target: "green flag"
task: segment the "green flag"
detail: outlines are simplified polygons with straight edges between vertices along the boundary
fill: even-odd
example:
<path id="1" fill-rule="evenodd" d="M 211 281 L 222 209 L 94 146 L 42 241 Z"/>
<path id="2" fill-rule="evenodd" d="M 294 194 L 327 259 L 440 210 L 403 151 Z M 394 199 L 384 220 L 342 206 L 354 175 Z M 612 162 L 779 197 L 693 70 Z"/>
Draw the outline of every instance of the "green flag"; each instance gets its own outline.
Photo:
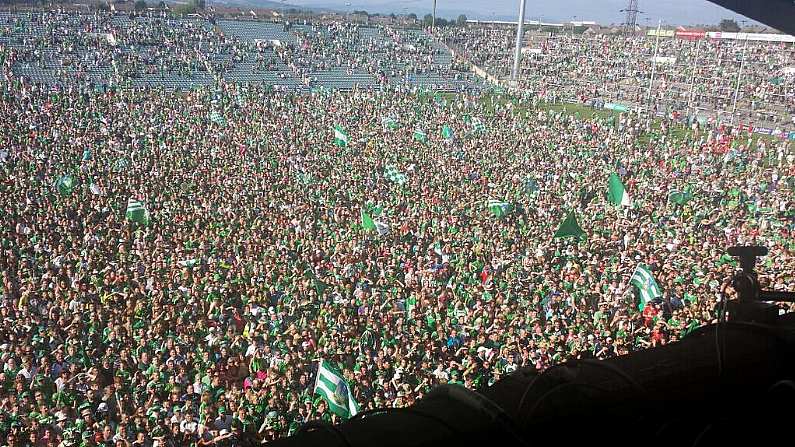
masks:
<path id="1" fill-rule="evenodd" d="M 567 216 L 561 224 L 558 229 L 554 235 L 554 238 L 565 237 L 571 237 L 580 238 L 586 234 L 581 228 L 577 222 L 574 212 L 569 212 Z"/>
<path id="2" fill-rule="evenodd" d="M 222 116 L 220 112 L 213 110 L 210 114 L 210 119 L 212 122 L 221 126 L 225 126 L 226 124 L 226 119 Z"/>
<path id="3" fill-rule="evenodd" d="M 138 223 L 142 225 L 148 225 L 150 216 L 143 203 L 131 197 L 128 201 L 128 204 L 126 212 L 126 218 L 131 221 Z"/>
<path id="4" fill-rule="evenodd" d="M 511 210 L 511 207 L 510 203 L 504 201 L 493 199 L 489 199 L 487 202 L 487 207 L 495 217 L 501 218 L 508 214 Z"/>
<path id="5" fill-rule="evenodd" d="M 361 224 L 364 229 L 370 231 L 370 230 L 374 230 L 376 229 L 375 224 L 372 218 L 368 213 L 363 210 L 361 212 Z"/>
<path id="6" fill-rule="evenodd" d="M 182 267 L 191 268 L 195 266 L 198 262 L 199 261 L 195 258 L 190 258 L 192 259 L 188 259 L 180 261 L 179 260 L 179 265 Z"/>
<path id="7" fill-rule="evenodd" d="M 391 117 L 385 117 L 381 119 L 382 125 L 382 126 L 384 130 L 394 130 L 398 128 L 399 126 L 398 122 L 393 118 Z"/>
<path id="8" fill-rule="evenodd" d="M 532 194 L 533 193 L 538 192 L 540 188 L 539 187 L 538 183 L 535 179 L 528 175 L 525 179 L 525 191 Z"/>
<path id="9" fill-rule="evenodd" d="M 412 320 L 414 319 L 414 313 L 413 311 L 416 306 L 417 302 L 416 297 L 412 295 L 405 299 L 404 306 L 407 318 L 407 319 Z"/>
<path id="10" fill-rule="evenodd" d="M 117 173 L 119 173 L 123 171 L 129 167 L 129 163 L 126 159 L 122 158 L 119 158 L 114 162 L 113 167 L 113 171 Z"/>
<path id="11" fill-rule="evenodd" d="M 616 173 L 611 173 L 609 178 L 608 193 L 608 200 L 613 204 L 617 206 L 631 206 L 632 204 L 631 199 L 619 177 Z"/>
<path id="12" fill-rule="evenodd" d="M 355 416 L 359 411 L 359 406 L 355 400 L 351 389 L 347 382 L 331 363 L 321 359 L 319 363 L 314 392 L 322 397 L 328 404 L 331 412 L 345 419 Z"/>
<path id="13" fill-rule="evenodd" d="M 453 131 L 449 126 L 445 124 L 442 129 L 442 136 L 445 140 L 449 140 L 448 141 L 453 139 Z"/>
<path id="14" fill-rule="evenodd" d="M 334 142 L 337 146 L 342 147 L 347 147 L 349 140 L 348 134 L 344 131 L 342 127 L 336 124 L 333 129 L 334 133 Z"/>
<path id="15" fill-rule="evenodd" d="M 73 191 L 75 182 L 72 176 L 67 174 L 63 176 L 56 180 L 55 185 L 58 191 L 61 195 L 66 196 L 70 195 Z"/>
<path id="16" fill-rule="evenodd" d="M 383 236 L 389 232 L 389 227 L 386 223 L 378 221 L 373 220 L 369 213 L 368 213 L 363 210 L 361 212 L 361 224 L 364 230 L 369 231 L 376 231 L 379 236 Z"/>
<path id="17" fill-rule="evenodd" d="M 662 296 L 660 288 L 656 282 L 648 268 L 642 264 L 639 264 L 636 269 L 631 278 L 630 283 L 637 288 L 640 294 L 640 300 L 639 309 L 642 311 L 647 303 L 658 297 Z"/>
<path id="18" fill-rule="evenodd" d="M 485 124 L 482 122 L 480 118 L 474 117 L 476 118 L 472 118 L 471 124 L 472 124 L 474 131 L 479 132 L 485 132 L 486 130 Z"/>
<path id="19" fill-rule="evenodd" d="M 312 177 L 311 173 L 303 172 L 305 171 L 301 171 L 296 174 L 297 179 L 300 183 L 304 185 L 308 185 L 312 183 Z"/>
<path id="20" fill-rule="evenodd" d="M 384 176 L 387 180 L 401 185 L 405 184 L 407 180 L 407 176 L 399 171 L 396 167 L 392 165 L 388 165 L 385 169 Z"/>
<path id="21" fill-rule="evenodd" d="M 330 286 L 320 279 L 311 269 L 307 268 L 305 272 L 305 277 L 313 281 L 313 285 L 315 289 L 318 296 L 323 296 L 325 290 L 329 288 Z"/>
<path id="22" fill-rule="evenodd" d="M 420 142 L 425 143 L 427 142 L 427 137 L 426 133 L 422 130 L 418 128 L 416 128 L 413 135 L 414 139 Z"/>
<path id="23" fill-rule="evenodd" d="M 692 193 L 687 189 L 683 191 L 674 189 L 669 192 L 669 201 L 673 202 L 680 205 L 683 205 L 692 199 L 693 197 Z"/>

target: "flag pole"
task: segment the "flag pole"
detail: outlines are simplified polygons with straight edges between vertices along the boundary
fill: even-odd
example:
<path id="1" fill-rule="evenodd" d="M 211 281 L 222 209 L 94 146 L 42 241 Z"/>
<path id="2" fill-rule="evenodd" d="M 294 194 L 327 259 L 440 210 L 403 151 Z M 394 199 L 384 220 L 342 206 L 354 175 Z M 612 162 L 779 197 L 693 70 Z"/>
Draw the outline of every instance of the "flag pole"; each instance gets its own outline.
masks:
<path id="1" fill-rule="evenodd" d="M 631 281 L 635 274 L 637 272 L 640 265 L 641 264 L 638 264 L 630 276 L 629 280 L 627 284 L 628 287 L 626 287 L 624 292 L 623 293 L 625 294 L 631 289 L 632 285 Z"/>
<path id="2" fill-rule="evenodd" d="M 320 373 L 320 370 L 322 366 L 322 358 L 321 358 L 319 359 L 318 360 L 318 365 L 313 391 L 314 395 L 317 391 Z"/>

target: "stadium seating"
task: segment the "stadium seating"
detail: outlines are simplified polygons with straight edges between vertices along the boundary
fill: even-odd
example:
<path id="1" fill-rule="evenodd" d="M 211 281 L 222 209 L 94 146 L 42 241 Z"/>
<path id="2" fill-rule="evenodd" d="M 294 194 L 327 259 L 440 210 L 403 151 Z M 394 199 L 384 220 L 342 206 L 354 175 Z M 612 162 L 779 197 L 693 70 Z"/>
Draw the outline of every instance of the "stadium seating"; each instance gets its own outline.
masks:
<path id="1" fill-rule="evenodd" d="M 408 87 L 434 88 L 446 91 L 477 89 L 481 84 L 468 74 L 451 70 L 452 54 L 445 46 L 432 40 L 421 30 L 406 30 L 346 24 L 296 25 L 250 20 L 221 20 L 211 22 L 200 17 L 188 18 L 131 17 L 123 14 L 87 15 L 47 12 L 14 14 L 4 11 L 0 16 L 0 46 L 15 50 L 12 74 L 33 83 L 62 84 L 86 80 L 102 85 L 162 87 L 168 89 L 189 89 L 213 83 L 218 78 L 231 82 L 265 83 L 291 89 L 305 89 L 309 86 L 348 91 L 353 88 L 378 89 L 386 82 Z"/>

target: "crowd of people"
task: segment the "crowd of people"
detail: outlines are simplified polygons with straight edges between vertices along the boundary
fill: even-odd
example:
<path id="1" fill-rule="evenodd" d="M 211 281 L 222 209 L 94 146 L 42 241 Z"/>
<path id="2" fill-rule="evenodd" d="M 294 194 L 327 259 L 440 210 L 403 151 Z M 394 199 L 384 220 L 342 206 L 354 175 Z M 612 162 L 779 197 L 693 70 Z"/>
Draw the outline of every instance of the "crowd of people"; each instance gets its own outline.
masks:
<path id="1" fill-rule="evenodd" d="M 284 31 L 254 38 L 252 32 L 260 22 L 163 16 L 133 15 L 107 13 L 81 14 L 53 11 L 20 14 L 0 13 L 0 52 L 4 47 L 10 54 L 10 63 L 16 67 L 51 74 L 52 82 L 83 84 L 91 81 L 97 85 L 136 85 L 134 81 L 161 81 L 173 78 L 201 81 L 196 84 L 207 84 L 218 78 L 233 79 L 242 72 L 249 74 L 275 72 L 281 79 L 290 78 L 297 85 L 314 85 L 318 73 L 341 70 L 371 74 L 372 81 L 361 88 L 372 88 L 387 84 L 406 84 L 412 82 L 411 76 L 431 74 L 448 90 L 454 90 L 474 76 L 451 63 L 448 50 L 417 28 L 410 30 L 385 26 L 373 27 L 333 22 L 282 24 Z M 274 34 L 284 38 L 275 40 Z"/>
<path id="2" fill-rule="evenodd" d="M 698 112 L 708 115 L 727 117 L 734 108 L 734 97 L 737 90 L 737 116 L 746 123 L 753 122 L 795 129 L 795 45 L 788 43 L 719 39 L 688 40 L 670 37 L 634 36 L 612 33 L 581 34 L 540 32 L 532 29 L 526 33 L 527 48 L 536 51 L 523 54 L 521 80 L 523 87 L 537 91 L 553 91 L 578 100 L 594 99 L 634 105 L 651 104 L 664 113 L 692 114 Z M 459 51 L 462 57 L 504 80 L 510 77 L 515 43 L 515 27 L 481 25 L 452 30 L 438 29 L 438 38 Z M 648 89 L 654 71 L 654 86 Z"/>
<path id="3" fill-rule="evenodd" d="M 736 264 L 725 249 L 740 242 L 766 245 L 771 251 L 759 268 L 765 288 L 795 290 L 795 153 L 786 140 L 756 137 L 721 124 L 683 128 L 673 121 L 628 113 L 613 115 L 566 113 L 535 95 L 446 95 L 399 87 L 372 91 L 300 93 L 223 82 L 186 92 L 145 89 L 97 90 L 76 82 L 56 90 L 16 78 L 6 50 L 0 49 L 0 116 L 15 118 L 0 120 L 0 318 L 0 439 L 8 446 L 207 446 L 265 442 L 293 433 L 309 420 L 339 421 L 313 387 L 319 360 L 331 361 L 344 375 L 361 410 L 410 406 L 437 384 L 457 383 L 474 390 L 486 387 L 521 367 L 542 370 L 575 357 L 603 359 L 674 342 L 718 318 L 725 301 L 735 295 L 728 282 Z M 639 263 L 647 266 L 664 293 L 642 308 L 630 278 Z M 616 206 L 606 200 L 609 174 L 617 174 L 631 197 L 631 205 Z M 555 238 L 556 228 L 571 213 L 586 234 L 579 238 Z M 147 209 L 143 220 L 126 214 L 132 200 Z M 687 199 L 670 200 L 673 191 L 687 191 Z M 487 205 L 496 199 L 504 204 L 497 213 Z"/>

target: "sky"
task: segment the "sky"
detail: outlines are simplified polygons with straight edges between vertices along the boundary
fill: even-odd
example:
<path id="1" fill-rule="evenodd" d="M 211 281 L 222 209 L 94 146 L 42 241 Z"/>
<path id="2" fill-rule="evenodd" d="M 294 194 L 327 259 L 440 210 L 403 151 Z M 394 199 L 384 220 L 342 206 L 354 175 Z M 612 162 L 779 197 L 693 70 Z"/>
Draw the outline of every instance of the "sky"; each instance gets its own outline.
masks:
<path id="1" fill-rule="evenodd" d="M 716 24 L 723 18 L 732 18 L 740 23 L 741 19 L 748 20 L 748 24 L 757 23 L 705 0 L 639 0 L 639 10 L 644 13 L 638 15 L 638 24 L 655 26 L 660 19 L 663 24 L 675 25 Z M 604 25 L 623 23 L 625 13 L 619 11 L 627 6 L 628 0 L 527 0 L 526 19 L 559 22 L 576 20 L 595 21 Z M 432 0 L 286 0 L 286 2 L 298 6 L 335 9 L 340 10 L 365 10 L 371 13 L 415 13 L 421 16 L 432 11 Z M 437 16 L 452 18 L 464 13 L 469 19 L 517 20 L 519 0 L 437 0 Z"/>

